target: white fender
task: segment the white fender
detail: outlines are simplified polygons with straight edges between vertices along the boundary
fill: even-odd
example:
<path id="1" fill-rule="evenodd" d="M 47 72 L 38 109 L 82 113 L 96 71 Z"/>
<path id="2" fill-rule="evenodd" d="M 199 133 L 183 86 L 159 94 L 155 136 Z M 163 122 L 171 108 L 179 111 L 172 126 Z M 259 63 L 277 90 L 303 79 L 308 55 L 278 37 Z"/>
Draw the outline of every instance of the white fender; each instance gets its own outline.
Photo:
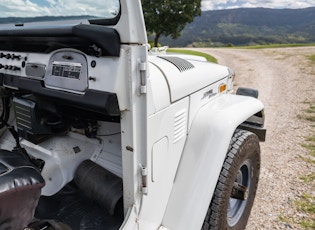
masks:
<path id="1" fill-rule="evenodd" d="M 183 153 L 172 190 L 171 194 L 163 220 L 162 225 L 173 230 L 182 230 L 201 229 L 210 202 L 226 155 L 231 138 L 236 128 L 249 117 L 263 109 L 263 104 L 256 99 L 249 97 L 226 94 L 220 96 L 203 106 L 196 114 L 191 125 Z"/>

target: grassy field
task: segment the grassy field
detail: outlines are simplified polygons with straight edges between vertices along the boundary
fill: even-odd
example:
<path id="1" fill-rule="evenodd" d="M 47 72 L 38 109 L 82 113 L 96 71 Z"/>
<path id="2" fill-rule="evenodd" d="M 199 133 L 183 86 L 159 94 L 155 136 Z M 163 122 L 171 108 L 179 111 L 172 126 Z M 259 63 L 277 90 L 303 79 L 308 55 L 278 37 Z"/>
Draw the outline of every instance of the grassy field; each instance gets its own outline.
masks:
<path id="1" fill-rule="evenodd" d="M 258 49 L 275 48 L 279 48 L 296 47 L 315 46 L 315 43 L 310 43 L 312 44 L 274 44 L 266 45 L 246 46 L 239 46 L 229 47 L 227 48 L 231 48 L 240 49 L 238 48 L 247 49 Z M 206 58 L 208 62 L 218 63 L 217 59 L 212 56 L 208 54 L 196 51 L 191 50 L 187 50 L 184 48 L 170 48 L 166 50 L 168 51 L 166 52 L 173 53 L 178 53 L 183 54 L 200 56 Z M 309 57 L 310 60 L 315 61 L 315 55 L 313 55 Z"/>
<path id="2" fill-rule="evenodd" d="M 207 59 L 207 61 L 215 63 L 217 63 L 217 59 L 212 56 L 205 53 L 189 50 L 181 49 L 176 49 L 170 48 L 172 49 L 168 49 L 167 52 L 172 53 L 179 53 L 183 54 L 199 56 L 203 57 Z"/>
<path id="3" fill-rule="evenodd" d="M 305 44 L 300 44 L 296 43 L 298 44 L 274 44 L 262 45 L 246 46 L 238 46 L 228 47 L 231 48 L 238 48 L 253 49 L 257 49 L 274 48 L 279 48 L 296 47 L 300 47 L 311 46 L 315 46 L 315 43 Z"/>
<path id="4" fill-rule="evenodd" d="M 310 56 L 309 55 L 309 59 L 314 62 L 315 62 L 315 54 Z"/>
<path id="5" fill-rule="evenodd" d="M 302 197 L 294 202 L 298 210 L 306 214 L 306 217 L 302 219 L 299 223 L 303 229 L 315 229 L 315 195 L 310 193 L 306 193 L 301 196 Z M 315 136 L 311 135 L 311 136 L 305 138 L 305 142 L 300 145 L 309 150 L 309 156 L 302 158 L 311 166 L 309 167 L 314 167 L 315 163 Z M 313 103 L 309 103 L 309 108 L 305 110 L 303 115 L 300 117 L 308 121 L 310 121 L 310 125 L 314 127 L 315 117 L 315 107 Z M 310 173 L 306 175 L 302 175 L 300 178 L 307 184 L 314 188 L 315 184 L 315 176 L 314 172 L 310 172 Z M 315 61 L 315 55 L 311 55 L 310 59 Z"/>

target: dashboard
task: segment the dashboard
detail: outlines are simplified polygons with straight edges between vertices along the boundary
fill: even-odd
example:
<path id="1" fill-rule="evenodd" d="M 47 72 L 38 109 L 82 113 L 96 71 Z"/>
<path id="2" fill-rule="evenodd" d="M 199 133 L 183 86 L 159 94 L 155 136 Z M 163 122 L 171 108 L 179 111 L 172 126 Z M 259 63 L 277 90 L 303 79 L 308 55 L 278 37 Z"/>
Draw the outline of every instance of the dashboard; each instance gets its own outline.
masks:
<path id="1" fill-rule="evenodd" d="M 64 51 L 60 51 L 53 54 L 50 58 L 49 63 L 47 68 L 47 72 L 46 76 L 44 80 L 45 86 L 48 88 L 54 88 L 68 90 L 76 92 L 83 92 L 87 89 L 88 85 L 87 65 L 87 61 L 84 55 L 74 51 L 70 52 Z"/>
<path id="2" fill-rule="evenodd" d="M 50 100 L 54 100 L 61 103 L 107 115 L 118 115 L 119 113 L 117 98 L 116 94 L 89 87 L 89 83 L 94 84 L 95 79 L 88 74 L 96 67 L 96 61 L 103 57 L 119 57 L 120 53 L 120 37 L 114 29 L 96 25 L 83 25 L 65 26 L 53 26 L 55 27 L 32 26 L 12 27 L 0 30 L 0 85 L 9 89 L 45 97 Z"/>
<path id="3" fill-rule="evenodd" d="M 15 88 L 21 88 L 12 82 L 15 81 L 8 81 L 8 79 L 17 77 L 24 77 L 27 79 L 34 79 L 42 81 L 45 87 L 54 89 L 67 91 L 80 94 L 84 93 L 88 87 L 88 70 L 87 61 L 84 54 L 71 50 L 64 50 L 60 51 L 57 51 L 50 55 L 47 65 L 45 61 L 48 55 L 43 56 L 41 61 L 32 61 L 32 56 L 37 56 L 33 54 L 19 53 L 12 53 L 0 52 L 0 72 L 4 80 L 4 86 Z"/>

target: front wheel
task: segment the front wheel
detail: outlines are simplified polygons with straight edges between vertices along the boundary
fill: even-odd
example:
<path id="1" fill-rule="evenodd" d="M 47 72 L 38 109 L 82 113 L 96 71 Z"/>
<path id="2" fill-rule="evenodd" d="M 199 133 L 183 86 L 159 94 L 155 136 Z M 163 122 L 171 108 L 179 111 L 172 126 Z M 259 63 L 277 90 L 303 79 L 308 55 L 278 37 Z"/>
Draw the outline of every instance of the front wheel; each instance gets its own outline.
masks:
<path id="1" fill-rule="evenodd" d="M 216 187 L 203 225 L 202 230 L 207 230 L 214 229 L 223 230 L 227 229 L 232 230 L 241 230 L 245 229 L 254 200 L 258 183 L 260 168 L 260 149 L 258 137 L 254 134 L 250 132 L 242 130 L 236 130 L 232 138 Z"/>

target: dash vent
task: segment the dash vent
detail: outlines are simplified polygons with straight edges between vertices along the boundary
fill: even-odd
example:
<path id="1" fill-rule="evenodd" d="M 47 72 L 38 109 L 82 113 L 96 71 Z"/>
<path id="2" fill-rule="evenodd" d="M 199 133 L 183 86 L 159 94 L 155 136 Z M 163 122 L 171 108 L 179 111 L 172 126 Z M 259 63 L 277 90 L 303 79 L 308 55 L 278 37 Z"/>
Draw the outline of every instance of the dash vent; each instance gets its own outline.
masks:
<path id="1" fill-rule="evenodd" d="M 183 59 L 178 57 L 172 56 L 158 56 L 158 57 L 167 61 L 171 63 L 176 66 L 179 70 L 181 72 L 183 72 L 191 69 L 194 68 L 194 65 L 186 60 Z"/>
<path id="2" fill-rule="evenodd" d="M 187 122 L 187 115 L 186 110 L 182 110 L 175 114 L 174 121 L 174 144 L 176 143 L 184 137 L 186 136 Z"/>

